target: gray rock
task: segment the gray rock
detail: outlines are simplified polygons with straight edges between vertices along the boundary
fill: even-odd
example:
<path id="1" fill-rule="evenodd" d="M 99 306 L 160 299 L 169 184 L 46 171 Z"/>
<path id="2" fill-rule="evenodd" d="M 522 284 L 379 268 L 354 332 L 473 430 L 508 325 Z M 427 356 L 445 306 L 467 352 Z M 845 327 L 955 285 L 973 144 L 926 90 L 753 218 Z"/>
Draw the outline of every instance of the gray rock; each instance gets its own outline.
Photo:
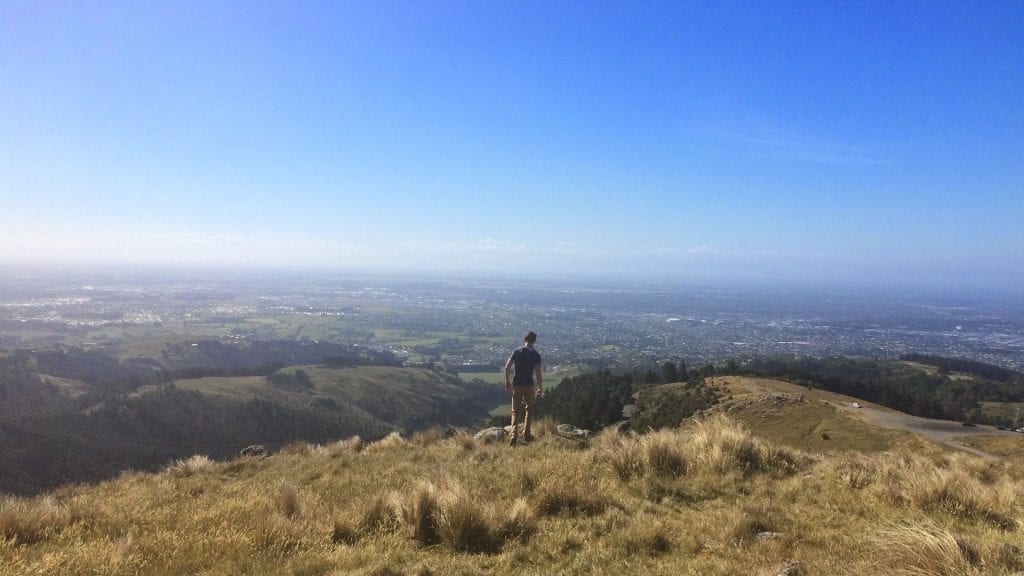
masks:
<path id="1" fill-rule="evenodd" d="M 503 439 L 508 435 L 505 429 L 501 427 L 491 427 L 480 431 L 474 435 L 474 441 L 487 442 L 499 441 Z"/>
<path id="2" fill-rule="evenodd" d="M 262 457 L 267 455 L 267 451 L 263 445 L 251 445 L 242 449 L 239 453 L 240 456 L 247 457 Z"/>
<path id="3" fill-rule="evenodd" d="M 797 562 L 791 562 L 784 566 L 777 574 L 777 576 L 800 576 L 803 572 L 802 566 L 800 562 L 796 561 Z"/>
<path id="4" fill-rule="evenodd" d="M 557 426 L 556 431 L 558 435 L 564 438 L 586 442 L 592 432 L 590 430 L 580 429 L 568 424 L 562 424 Z"/>

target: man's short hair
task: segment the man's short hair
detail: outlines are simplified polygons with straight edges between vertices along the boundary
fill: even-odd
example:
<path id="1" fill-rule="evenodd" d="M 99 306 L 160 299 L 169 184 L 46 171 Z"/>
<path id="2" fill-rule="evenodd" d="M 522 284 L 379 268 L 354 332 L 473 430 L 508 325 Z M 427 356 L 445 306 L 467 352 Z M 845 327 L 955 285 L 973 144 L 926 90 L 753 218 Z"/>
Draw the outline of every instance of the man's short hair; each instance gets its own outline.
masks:
<path id="1" fill-rule="evenodd" d="M 523 341 L 529 343 L 534 343 L 537 338 L 537 334 L 532 330 L 525 333 L 523 337 Z"/>

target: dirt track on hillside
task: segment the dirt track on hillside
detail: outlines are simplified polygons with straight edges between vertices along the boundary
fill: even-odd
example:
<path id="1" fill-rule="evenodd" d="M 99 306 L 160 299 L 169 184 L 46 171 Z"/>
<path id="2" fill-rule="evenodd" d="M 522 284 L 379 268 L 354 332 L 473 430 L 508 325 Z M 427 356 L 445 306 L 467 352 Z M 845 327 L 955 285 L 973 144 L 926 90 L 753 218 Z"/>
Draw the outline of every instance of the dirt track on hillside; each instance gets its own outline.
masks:
<path id="1" fill-rule="evenodd" d="M 999 430 L 989 426 L 964 426 L 959 422 L 929 419 L 910 415 L 870 405 L 865 405 L 860 409 L 843 406 L 844 410 L 855 412 L 861 416 L 863 420 L 871 424 L 888 428 L 909 431 L 923 436 L 951 447 L 977 455 L 990 458 L 1000 458 L 982 451 L 957 440 L 958 437 L 977 435 L 1017 435 L 1017 433 Z"/>
<path id="2" fill-rule="evenodd" d="M 999 430 L 989 426 L 964 426 L 959 422 L 924 418 L 910 415 L 850 397 L 820 390 L 808 390 L 803 387 L 784 382 L 758 378 L 728 377 L 734 385 L 739 385 L 751 393 L 762 393 L 781 392 L 805 394 L 809 399 L 824 400 L 832 404 L 849 416 L 875 426 L 911 432 L 956 449 L 987 458 L 1002 458 L 977 449 L 957 440 L 958 437 L 979 435 L 996 436 L 1005 435 L 1020 436 L 1016 432 Z M 860 409 L 853 406 L 855 402 L 861 405 Z"/>

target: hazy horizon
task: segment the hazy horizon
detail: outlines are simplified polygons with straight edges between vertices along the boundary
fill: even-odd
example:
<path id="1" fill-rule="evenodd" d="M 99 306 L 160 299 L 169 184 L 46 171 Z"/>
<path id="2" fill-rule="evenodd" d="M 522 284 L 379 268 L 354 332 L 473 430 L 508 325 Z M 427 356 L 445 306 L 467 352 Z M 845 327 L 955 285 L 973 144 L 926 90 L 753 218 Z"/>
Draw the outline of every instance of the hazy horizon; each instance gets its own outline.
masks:
<path id="1" fill-rule="evenodd" d="M 478 270 L 406 270 L 383 268 L 352 268 L 234 264 L 222 265 L 151 263 L 41 262 L 16 262 L 0 260 L 0 273 L 9 281 L 38 281 L 48 279 L 64 282 L 101 285 L 117 280 L 126 284 L 149 285 L 156 282 L 211 284 L 261 282 L 298 282 L 302 285 L 366 281 L 367 285 L 394 288 L 407 284 L 430 283 L 455 286 L 487 285 L 504 286 L 508 289 L 628 291 L 683 293 L 736 293 L 822 297 L 897 298 L 921 299 L 925 302 L 995 299 L 1013 303 L 1024 296 L 1024 287 L 956 287 L 928 284 L 825 280 L 813 281 L 802 278 L 786 279 L 730 279 L 648 275 L 565 272 L 519 272 L 511 270 L 482 271 Z"/>
<path id="2" fill-rule="evenodd" d="M 0 263 L 7 265 L 189 267 L 626 280 L 707 284 L 853 286 L 959 293 L 1022 291 L 1024 280 L 1024 58 L 1024 4 L 1007 1 L 975 5 L 705 5 L 391 4 L 213 5 L 189 2 L 144 7 L 116 2 L 93 5 L 0 4 Z"/>

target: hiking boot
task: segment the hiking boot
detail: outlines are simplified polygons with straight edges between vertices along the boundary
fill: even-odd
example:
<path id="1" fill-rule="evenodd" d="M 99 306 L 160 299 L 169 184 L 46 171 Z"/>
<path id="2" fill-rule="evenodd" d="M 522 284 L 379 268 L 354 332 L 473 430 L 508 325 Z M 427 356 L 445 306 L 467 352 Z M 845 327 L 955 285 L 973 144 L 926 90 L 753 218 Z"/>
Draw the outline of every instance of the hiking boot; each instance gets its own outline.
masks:
<path id="1" fill-rule="evenodd" d="M 517 444 L 517 437 L 514 436 L 510 438 L 509 445 L 511 447 L 515 447 Z"/>

